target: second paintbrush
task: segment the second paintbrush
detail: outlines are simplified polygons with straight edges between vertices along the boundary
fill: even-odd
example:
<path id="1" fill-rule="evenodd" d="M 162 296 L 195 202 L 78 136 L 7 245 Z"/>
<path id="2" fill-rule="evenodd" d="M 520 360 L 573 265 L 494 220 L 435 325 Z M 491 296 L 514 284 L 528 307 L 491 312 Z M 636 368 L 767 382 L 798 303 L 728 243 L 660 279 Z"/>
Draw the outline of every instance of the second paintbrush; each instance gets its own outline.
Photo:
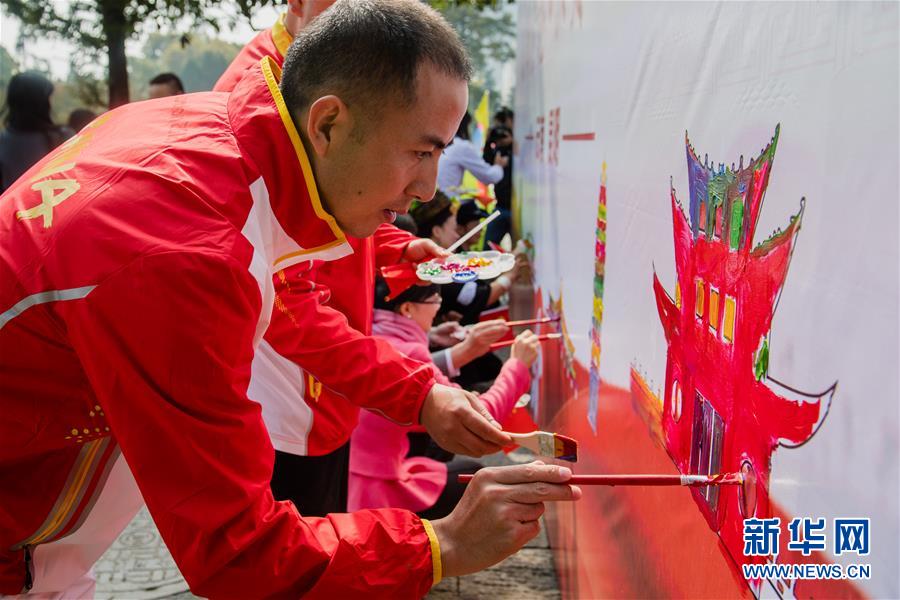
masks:
<path id="1" fill-rule="evenodd" d="M 497 342 L 490 345 L 490 349 L 494 350 L 512 345 L 515 341 L 514 339 Z M 550 333 L 548 334 L 543 334 L 538 336 L 538 341 L 544 341 L 558 339 L 563 335 L 560 333 Z"/>
<path id="2" fill-rule="evenodd" d="M 565 483 L 574 485 L 637 486 L 688 486 L 692 487 L 714 485 L 740 485 L 744 482 L 741 473 L 725 473 L 716 475 L 659 475 L 655 474 L 583 475 L 575 475 Z M 467 474 L 458 476 L 459 483 L 469 483 L 474 475 Z"/>

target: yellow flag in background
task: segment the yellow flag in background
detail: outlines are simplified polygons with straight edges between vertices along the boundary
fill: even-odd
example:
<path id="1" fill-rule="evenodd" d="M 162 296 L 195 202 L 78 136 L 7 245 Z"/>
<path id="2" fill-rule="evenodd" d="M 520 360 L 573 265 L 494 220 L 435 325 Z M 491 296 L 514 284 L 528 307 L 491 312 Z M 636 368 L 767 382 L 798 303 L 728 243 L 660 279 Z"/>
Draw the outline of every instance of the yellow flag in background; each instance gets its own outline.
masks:
<path id="1" fill-rule="evenodd" d="M 490 212 L 494 209 L 495 200 L 492 186 L 488 186 L 478 181 L 470 172 L 466 170 L 461 185 L 461 198 L 474 198 L 482 208 Z M 471 140 L 474 146 L 480 150 L 483 148 L 490 127 L 489 100 L 489 91 L 484 91 L 482 97 L 474 114 L 474 122 Z"/>

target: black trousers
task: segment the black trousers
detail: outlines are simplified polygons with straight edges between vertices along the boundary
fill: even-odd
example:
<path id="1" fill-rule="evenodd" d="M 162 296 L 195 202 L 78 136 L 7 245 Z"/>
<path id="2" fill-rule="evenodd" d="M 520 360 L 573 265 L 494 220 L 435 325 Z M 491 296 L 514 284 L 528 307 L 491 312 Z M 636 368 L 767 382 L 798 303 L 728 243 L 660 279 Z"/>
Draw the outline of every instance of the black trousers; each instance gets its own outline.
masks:
<path id="1" fill-rule="evenodd" d="M 291 500 L 303 516 L 324 516 L 329 513 L 340 513 L 347 512 L 350 441 L 330 454 L 319 456 L 299 456 L 276 450 L 275 462 L 271 485 L 275 500 Z"/>

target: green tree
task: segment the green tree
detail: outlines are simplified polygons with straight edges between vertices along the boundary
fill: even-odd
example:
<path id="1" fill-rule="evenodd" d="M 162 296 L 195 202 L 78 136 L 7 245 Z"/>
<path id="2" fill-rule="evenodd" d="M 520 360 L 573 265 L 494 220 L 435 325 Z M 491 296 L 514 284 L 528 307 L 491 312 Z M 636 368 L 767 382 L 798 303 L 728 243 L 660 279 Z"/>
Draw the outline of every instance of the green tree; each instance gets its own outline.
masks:
<path id="1" fill-rule="evenodd" d="M 511 11 L 505 10 L 503 3 L 489 0 L 433 0 L 432 5 L 438 8 L 459 33 L 469 53 L 475 73 L 470 86 L 470 100 L 471 108 L 475 108 L 485 90 L 491 91 L 492 104 L 499 100 L 494 73 L 502 64 L 515 59 L 515 45 L 516 25 Z"/>
<path id="2" fill-rule="evenodd" d="M 111 108 L 128 102 L 130 98 L 127 59 L 125 49 L 126 41 L 139 35 L 149 28 L 167 25 L 177 27 L 186 21 L 195 24 L 207 24 L 217 32 L 222 24 L 233 25 L 240 16 L 250 19 L 252 11 L 259 7 L 275 3 L 277 0 L 70 0 L 65 3 L 29 0 L 0 0 L 7 11 L 21 21 L 23 35 L 30 37 L 50 35 L 71 41 L 87 51 L 94 59 L 105 53 L 107 60 L 108 104 Z M 210 11 L 219 8 L 218 14 L 231 15 L 223 20 Z"/>
<path id="3" fill-rule="evenodd" d="M 241 46 L 210 37 L 200 35 L 191 37 L 189 42 L 184 36 L 172 35 L 151 34 L 144 44 L 139 57 L 133 58 L 129 61 L 132 97 L 141 98 L 146 97 L 149 79 L 162 72 L 172 72 L 180 76 L 187 92 L 211 90 L 215 83 L 240 50 Z"/>
<path id="4" fill-rule="evenodd" d="M 5 91 L 6 88 L 10 79 L 18 70 L 18 63 L 8 52 L 5 48 L 0 47 L 0 87 Z"/>

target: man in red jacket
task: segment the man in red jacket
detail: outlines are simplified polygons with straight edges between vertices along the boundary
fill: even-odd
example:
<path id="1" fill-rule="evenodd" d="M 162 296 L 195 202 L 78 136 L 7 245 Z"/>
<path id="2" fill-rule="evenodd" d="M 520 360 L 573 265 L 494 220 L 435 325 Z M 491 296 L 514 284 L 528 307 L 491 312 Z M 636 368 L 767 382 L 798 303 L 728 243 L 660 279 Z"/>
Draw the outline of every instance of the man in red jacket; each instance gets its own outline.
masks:
<path id="1" fill-rule="evenodd" d="M 294 336 L 294 324 L 284 311 L 274 311 L 262 350 L 255 357 L 255 371 L 259 373 L 249 389 L 249 397 L 261 404 L 263 416 L 275 451 L 272 489 L 276 500 L 292 500 L 302 515 L 319 516 L 347 510 L 349 466 L 349 439 L 358 421 L 359 408 L 356 403 L 326 386 L 265 342 L 271 339 Z M 276 273 L 276 278 L 291 281 L 301 277 L 314 282 L 321 301 L 344 315 L 352 328 L 371 335 L 375 273 L 377 269 L 406 260 L 418 261 L 445 253 L 432 240 L 417 237 L 386 222 L 377 228 L 374 236 L 360 239 L 347 237 L 354 253 L 338 260 L 320 263 L 312 271 L 304 264 Z M 257 64 L 261 57 L 269 56 L 280 66 L 289 46 L 299 31 L 333 4 L 334 0 L 288 0 L 288 9 L 271 28 L 259 33 L 245 46 L 216 83 L 215 91 L 231 91 L 248 67 Z M 462 363 L 464 354 L 479 355 L 509 330 L 499 325 L 487 326 L 455 350 L 444 355 L 450 374 Z M 452 363 L 455 354 L 459 364 Z"/>
<path id="2" fill-rule="evenodd" d="M 567 470 L 539 463 L 480 474 L 453 514 L 432 524 L 400 509 L 303 519 L 290 503 L 275 502 L 268 486 L 274 458 L 258 405 L 246 397 L 273 306 L 296 320 L 295 308 L 317 300 L 303 285 L 273 280 L 273 272 L 304 262 L 337 259 L 350 251 L 344 232 L 364 238 L 414 200 L 432 197 L 439 148 L 449 141 L 466 103 L 467 61 L 458 39 L 438 15 L 414 0 L 391 2 L 340 1 L 332 18 L 322 18 L 293 46 L 283 74 L 269 59 L 249 71 L 231 94 L 192 94 L 125 106 L 102 117 L 25 173 L 0 199 L 0 515 L 0 593 L 38 592 L 90 596 L 91 587 L 73 588 L 135 513 L 143 498 L 177 564 L 196 594 L 209 597 L 320 596 L 357 592 L 380 596 L 420 596 L 442 576 L 471 572 L 498 561 L 536 534 L 543 501 L 579 497 Z M 420 422 L 447 449 L 479 455 L 510 441 L 481 415 L 476 397 L 433 384 L 427 367 L 396 354 L 390 347 L 351 330 L 334 310 L 317 307 L 319 318 L 297 321 L 296 334 L 265 341 L 338 392 L 351 396 L 360 386 L 371 392 L 361 403 L 401 423 Z M 315 58 L 327 55 L 331 64 L 325 74 Z M 337 57 L 334 48 L 344 48 L 353 59 Z"/>

